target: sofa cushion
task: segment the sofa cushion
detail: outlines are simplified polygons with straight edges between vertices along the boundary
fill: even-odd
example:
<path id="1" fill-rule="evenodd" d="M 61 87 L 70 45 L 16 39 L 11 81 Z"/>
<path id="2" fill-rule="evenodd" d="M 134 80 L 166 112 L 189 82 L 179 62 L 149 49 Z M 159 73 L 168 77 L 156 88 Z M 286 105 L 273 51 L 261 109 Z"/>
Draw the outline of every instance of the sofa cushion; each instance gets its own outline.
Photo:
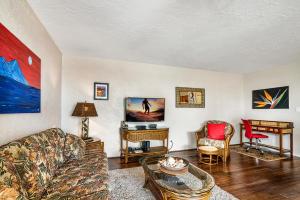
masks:
<path id="1" fill-rule="evenodd" d="M 47 189 L 45 196 L 41 199 L 65 199 L 63 198 L 72 199 L 108 199 L 108 168 L 106 154 L 98 152 L 97 154 L 86 154 L 79 160 L 74 159 L 67 162 L 62 167 L 58 169 L 56 175 Z"/>
<path id="2" fill-rule="evenodd" d="M 62 130 L 57 128 L 52 128 L 54 129 L 49 129 L 38 134 L 36 136 L 40 138 L 41 142 L 44 146 L 43 148 L 44 148 L 46 155 L 47 162 L 47 166 L 52 176 L 55 174 L 55 170 L 63 164 L 65 160 L 63 155 L 64 151 L 65 134 Z"/>
<path id="3" fill-rule="evenodd" d="M 27 194 L 26 190 L 23 189 L 21 181 L 19 176 L 13 164 L 9 162 L 6 158 L 0 155 L 0 199 L 11 200 L 20 199 L 18 200 L 23 200 L 27 199 Z M 1 150 L 0 154 L 3 153 Z"/>
<path id="4" fill-rule="evenodd" d="M 225 123 L 218 124 L 208 123 L 207 126 L 207 137 L 210 139 L 220 140 L 224 140 L 225 138 Z"/>
<path id="5" fill-rule="evenodd" d="M 84 141 L 79 137 L 75 135 L 67 133 L 66 136 L 64 148 L 64 158 L 67 160 L 80 159 L 85 155 L 85 151 L 86 145 Z"/>
<path id="6" fill-rule="evenodd" d="M 224 140 L 217 140 L 206 138 L 200 138 L 199 140 L 199 144 L 197 145 L 204 146 L 213 146 L 217 148 L 221 148 L 221 149 L 225 148 L 225 144 Z"/>
<path id="7" fill-rule="evenodd" d="M 8 144 L 2 147 L 2 151 L 6 160 L 9 160 L 14 166 L 18 175 L 19 175 L 21 181 L 21 185 L 27 193 L 29 199 L 40 198 L 42 193 L 46 186 L 46 180 L 49 181 L 50 179 L 50 174 L 47 172 L 45 154 L 40 151 L 34 151 L 31 149 L 37 148 L 38 143 L 36 143 L 34 138 L 27 138 L 25 139 L 16 141 Z"/>
<path id="8" fill-rule="evenodd" d="M 63 157 L 64 140 L 65 136 L 60 129 L 50 129 L 21 139 L 10 143 L 2 147 L 5 157 L 11 161 L 15 168 L 22 182 L 22 186 L 27 192 L 29 199 L 38 199 L 42 196 L 45 189 L 54 175 L 55 171 L 59 165 L 64 162 Z"/>
<path id="9" fill-rule="evenodd" d="M 22 181 L 24 187 L 27 191 L 29 199 L 39 199 L 42 195 L 44 191 L 52 177 L 51 172 L 48 167 L 48 163 L 46 157 L 45 145 L 40 139 L 37 135 L 33 135 L 19 141 L 23 144 L 16 155 L 15 159 L 14 164 Z"/>

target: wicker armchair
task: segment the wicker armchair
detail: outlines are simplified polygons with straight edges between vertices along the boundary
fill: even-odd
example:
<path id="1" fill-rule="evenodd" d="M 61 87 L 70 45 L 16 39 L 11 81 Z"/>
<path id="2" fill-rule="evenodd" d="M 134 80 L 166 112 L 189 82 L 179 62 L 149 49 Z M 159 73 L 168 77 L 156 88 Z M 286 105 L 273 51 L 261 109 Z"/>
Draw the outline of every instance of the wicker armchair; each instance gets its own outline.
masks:
<path id="1" fill-rule="evenodd" d="M 196 134 L 197 150 L 198 150 L 200 146 L 214 146 L 222 150 L 222 161 L 226 163 L 230 155 L 230 149 L 229 147 L 230 141 L 235 131 L 233 126 L 229 123 L 221 121 L 211 120 L 212 121 L 207 121 L 200 131 L 198 131 L 194 134 Z M 215 140 L 207 138 L 207 124 L 209 123 L 213 123 L 215 124 L 224 123 L 226 124 L 225 131 L 225 140 Z"/>

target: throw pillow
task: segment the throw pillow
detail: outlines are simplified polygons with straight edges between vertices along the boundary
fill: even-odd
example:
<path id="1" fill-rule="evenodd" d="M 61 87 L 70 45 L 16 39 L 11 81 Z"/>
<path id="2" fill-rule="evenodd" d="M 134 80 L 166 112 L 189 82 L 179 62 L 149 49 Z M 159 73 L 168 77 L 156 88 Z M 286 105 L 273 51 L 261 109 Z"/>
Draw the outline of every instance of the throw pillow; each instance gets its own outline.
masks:
<path id="1" fill-rule="evenodd" d="M 209 139 L 220 140 L 225 140 L 225 128 L 226 124 L 225 123 L 217 124 L 209 124 L 211 123 L 207 124 L 208 137 Z"/>
<path id="2" fill-rule="evenodd" d="M 79 137 L 75 135 L 67 133 L 66 135 L 64 151 L 64 156 L 66 160 L 80 159 L 84 156 L 85 152 L 86 145 L 84 141 Z"/>

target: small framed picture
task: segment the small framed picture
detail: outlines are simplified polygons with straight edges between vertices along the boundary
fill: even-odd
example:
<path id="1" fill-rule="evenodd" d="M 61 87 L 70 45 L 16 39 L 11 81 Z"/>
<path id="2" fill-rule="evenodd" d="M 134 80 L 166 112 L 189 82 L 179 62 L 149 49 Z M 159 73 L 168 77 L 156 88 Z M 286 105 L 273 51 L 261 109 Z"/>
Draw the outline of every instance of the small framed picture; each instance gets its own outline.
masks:
<path id="1" fill-rule="evenodd" d="M 109 98 L 109 84 L 107 83 L 101 83 L 95 82 L 94 85 L 94 100 L 108 100 Z"/>

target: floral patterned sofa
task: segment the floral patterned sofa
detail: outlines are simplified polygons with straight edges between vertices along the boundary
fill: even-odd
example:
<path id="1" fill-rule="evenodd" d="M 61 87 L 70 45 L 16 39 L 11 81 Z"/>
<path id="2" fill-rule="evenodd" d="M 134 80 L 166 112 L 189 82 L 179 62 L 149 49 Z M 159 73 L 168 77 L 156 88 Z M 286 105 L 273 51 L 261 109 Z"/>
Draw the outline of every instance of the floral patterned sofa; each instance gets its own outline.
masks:
<path id="1" fill-rule="evenodd" d="M 20 200 L 33 199 L 52 199 L 50 200 L 67 199 L 108 199 L 108 167 L 106 154 L 102 151 L 86 150 L 86 146 L 85 142 L 75 135 L 69 134 L 65 134 L 61 129 L 48 129 L 48 130 L 14 141 L 0 147 L 0 200 L 4 199 L 8 200 L 16 199 Z"/>

